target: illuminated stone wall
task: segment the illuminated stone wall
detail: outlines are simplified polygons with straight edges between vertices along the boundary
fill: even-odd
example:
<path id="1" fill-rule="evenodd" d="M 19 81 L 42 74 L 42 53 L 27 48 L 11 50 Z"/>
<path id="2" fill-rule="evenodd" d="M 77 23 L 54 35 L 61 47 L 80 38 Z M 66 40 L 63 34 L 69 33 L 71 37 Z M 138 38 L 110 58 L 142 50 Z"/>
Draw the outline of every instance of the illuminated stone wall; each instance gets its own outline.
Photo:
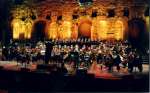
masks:
<path id="1" fill-rule="evenodd" d="M 33 24 L 33 20 L 31 18 L 33 12 L 36 17 L 36 13 L 34 13 L 35 11 L 33 8 L 31 11 L 31 8 L 24 5 L 21 6 L 19 6 L 15 7 L 11 12 L 12 12 L 13 21 L 12 19 L 11 25 L 13 32 L 13 39 L 20 39 L 18 38 L 26 39 L 30 39 L 31 37 L 32 30 Z M 22 36 L 23 34 L 23 38 Z"/>
<path id="2" fill-rule="evenodd" d="M 20 36 L 22 36 L 22 34 L 25 39 L 30 39 L 32 35 L 32 31 L 34 31 L 34 24 L 39 21 L 42 20 L 46 21 L 46 28 L 44 33 L 45 33 L 48 39 L 75 39 L 80 38 L 79 35 L 79 31 L 85 32 L 81 34 L 86 34 L 90 33 L 90 38 L 93 40 L 101 39 L 100 40 L 113 38 L 118 40 L 122 39 L 121 40 L 125 38 L 124 35 L 128 30 L 128 28 L 127 23 L 129 19 L 128 18 L 123 16 L 123 11 L 124 7 L 132 8 L 129 5 L 133 5 L 133 1 L 127 0 L 116 0 L 118 1 L 110 0 L 94 0 L 92 6 L 84 8 L 85 7 L 80 7 L 77 1 L 75 0 L 57 0 L 59 1 L 53 0 L 48 0 L 37 2 L 37 0 L 26 0 L 25 4 L 19 5 L 13 7 L 12 11 L 13 21 L 12 19 L 11 24 L 13 35 L 13 39 L 20 39 Z M 106 11 L 110 9 L 114 9 L 116 15 L 113 17 L 108 18 L 108 11 Z M 92 18 L 91 15 L 93 10 L 97 10 L 97 17 Z M 91 24 L 81 23 L 84 20 L 90 20 Z M 72 15 L 75 15 L 73 14 L 80 16 L 76 19 L 72 19 Z M 62 19 L 58 21 L 57 18 L 58 16 L 62 16 Z M 130 18 L 130 19 L 136 15 L 131 13 Z M 137 9 L 133 8 L 135 9 L 130 9 L 130 11 L 137 10 Z M 140 9 L 139 11 L 138 9 L 137 13 L 141 13 Z M 49 15 L 50 19 L 45 18 Z M 83 26 L 82 28 L 78 28 L 82 25 Z M 85 31 L 87 28 L 88 32 Z M 75 13 L 73 12 L 76 11 Z"/>
<path id="3" fill-rule="evenodd" d="M 13 34 L 13 38 L 16 39 L 20 38 L 20 37 L 23 33 L 24 37 L 25 38 L 30 39 L 31 38 L 32 28 L 32 23 L 33 25 L 32 21 L 28 20 L 25 21 L 25 22 L 19 19 L 14 19 L 12 22 Z"/>

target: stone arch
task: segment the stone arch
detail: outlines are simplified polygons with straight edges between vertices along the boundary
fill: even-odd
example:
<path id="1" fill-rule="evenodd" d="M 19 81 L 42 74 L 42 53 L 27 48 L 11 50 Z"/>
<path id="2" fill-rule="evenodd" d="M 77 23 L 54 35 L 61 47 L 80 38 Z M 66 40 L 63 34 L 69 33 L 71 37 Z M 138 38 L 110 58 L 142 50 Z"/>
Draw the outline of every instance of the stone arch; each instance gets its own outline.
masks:
<path id="1" fill-rule="evenodd" d="M 146 23 L 143 19 L 139 18 L 134 18 L 130 20 L 129 19 L 128 25 L 129 27 L 128 32 L 129 30 L 128 35 L 128 39 L 131 43 L 131 44 L 140 50 L 140 52 L 145 53 L 146 51 L 147 48 L 148 50 L 149 42 L 149 34 L 147 30 L 146 32 Z"/>
<path id="2" fill-rule="evenodd" d="M 88 18 L 83 18 L 85 17 L 79 19 L 78 28 L 78 38 L 83 38 L 81 37 L 86 38 L 91 38 L 91 33 L 92 21 Z"/>
<path id="3" fill-rule="evenodd" d="M 44 20 L 39 20 L 35 21 L 33 26 L 31 35 L 31 39 L 37 41 L 44 41 L 47 37 L 46 33 L 47 31 L 47 22 Z"/>

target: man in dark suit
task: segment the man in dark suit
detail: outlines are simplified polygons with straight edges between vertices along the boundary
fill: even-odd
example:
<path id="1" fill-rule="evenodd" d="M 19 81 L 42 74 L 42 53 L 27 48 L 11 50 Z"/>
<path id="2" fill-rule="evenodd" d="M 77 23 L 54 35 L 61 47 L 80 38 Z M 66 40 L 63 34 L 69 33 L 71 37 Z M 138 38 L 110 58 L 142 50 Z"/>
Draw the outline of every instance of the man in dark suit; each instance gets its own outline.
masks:
<path id="1" fill-rule="evenodd" d="M 45 64 L 48 64 L 50 59 L 51 59 L 51 54 L 53 47 L 53 46 L 52 42 L 46 42 L 46 46 L 45 57 Z"/>

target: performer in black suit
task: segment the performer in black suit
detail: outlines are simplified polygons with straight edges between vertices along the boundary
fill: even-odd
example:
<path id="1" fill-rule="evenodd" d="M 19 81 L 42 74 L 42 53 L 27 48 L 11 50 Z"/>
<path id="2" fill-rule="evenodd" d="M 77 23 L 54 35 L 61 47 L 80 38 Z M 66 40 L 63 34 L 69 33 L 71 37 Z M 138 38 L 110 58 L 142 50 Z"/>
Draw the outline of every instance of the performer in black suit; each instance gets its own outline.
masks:
<path id="1" fill-rule="evenodd" d="M 45 64 L 48 64 L 50 59 L 51 59 L 51 54 L 53 47 L 53 46 L 52 42 L 46 42 L 46 44 L 45 42 L 46 46 L 45 59 Z"/>

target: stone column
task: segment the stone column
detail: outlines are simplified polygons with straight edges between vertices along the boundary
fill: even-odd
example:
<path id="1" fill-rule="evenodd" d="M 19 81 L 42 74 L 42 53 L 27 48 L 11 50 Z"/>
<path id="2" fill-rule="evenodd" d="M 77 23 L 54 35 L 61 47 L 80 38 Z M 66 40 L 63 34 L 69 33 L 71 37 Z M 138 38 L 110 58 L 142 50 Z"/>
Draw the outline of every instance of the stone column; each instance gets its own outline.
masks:
<path id="1" fill-rule="evenodd" d="M 52 22 L 56 22 L 57 21 L 57 17 L 58 13 L 55 11 L 54 10 L 51 14 L 51 20 Z"/>

